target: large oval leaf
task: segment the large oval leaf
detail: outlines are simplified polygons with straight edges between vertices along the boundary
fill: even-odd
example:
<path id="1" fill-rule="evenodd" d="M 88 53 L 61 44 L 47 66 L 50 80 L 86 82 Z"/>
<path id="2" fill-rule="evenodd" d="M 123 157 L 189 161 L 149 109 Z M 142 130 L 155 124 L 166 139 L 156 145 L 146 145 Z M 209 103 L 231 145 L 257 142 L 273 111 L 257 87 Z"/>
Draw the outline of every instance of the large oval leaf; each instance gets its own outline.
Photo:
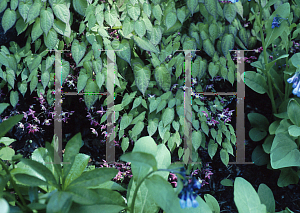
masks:
<path id="1" fill-rule="evenodd" d="M 88 7 L 88 4 L 86 0 L 74 0 L 72 1 L 73 5 L 73 6 L 76 12 L 78 12 L 81 16 L 85 16 L 85 12 L 87 7 Z"/>
<path id="2" fill-rule="evenodd" d="M 80 42 L 76 39 L 75 39 L 72 44 L 71 51 L 73 57 L 75 62 L 77 66 L 85 54 L 86 50 L 86 46 L 84 42 L 78 43 Z"/>
<path id="3" fill-rule="evenodd" d="M 162 34 L 161 30 L 159 26 L 154 26 L 151 32 L 150 31 L 150 35 L 151 39 L 150 38 L 151 43 L 155 45 L 159 44 L 162 38 Z"/>
<path id="4" fill-rule="evenodd" d="M 140 8 L 139 4 L 131 5 L 133 4 L 129 3 L 127 5 L 127 12 L 130 17 L 135 21 L 137 21 L 140 15 Z"/>
<path id="5" fill-rule="evenodd" d="M 138 36 L 134 36 L 134 40 L 136 43 L 140 48 L 145 50 L 148 51 L 156 53 L 160 53 L 159 52 L 157 49 L 150 41 L 143 37 L 144 38 L 139 38 Z"/>
<path id="6" fill-rule="evenodd" d="M 95 81 L 94 82 L 91 78 L 87 80 L 86 86 L 84 90 L 84 93 L 98 93 L 99 91 L 99 89 Z M 86 105 L 88 109 L 89 110 L 95 103 L 98 99 L 99 98 L 98 96 L 100 95 L 92 94 L 85 94 L 84 96 L 84 100 Z"/>
<path id="7" fill-rule="evenodd" d="M 155 77 L 156 81 L 161 88 L 166 92 L 170 90 L 171 84 L 171 75 L 165 66 L 163 64 L 155 68 Z"/>
<path id="8" fill-rule="evenodd" d="M 11 9 L 7 8 L 4 13 L 2 19 L 2 26 L 5 34 L 11 27 L 13 27 L 16 21 L 17 17 L 16 12 L 13 10 L 9 10 Z"/>
<path id="9" fill-rule="evenodd" d="M 47 7 L 47 9 L 42 8 L 41 10 L 40 17 L 40 26 L 44 33 L 47 35 L 49 31 L 52 27 L 54 22 L 54 16 L 52 12 L 52 9 L 49 7 Z"/>
<path id="10" fill-rule="evenodd" d="M 203 48 L 206 53 L 211 57 L 213 57 L 214 53 L 215 53 L 215 49 L 210 39 L 207 39 L 203 41 Z"/>
<path id="11" fill-rule="evenodd" d="M 193 15 L 196 10 L 197 5 L 198 7 L 198 0 L 187 0 L 187 6 L 193 17 Z"/>
<path id="12" fill-rule="evenodd" d="M 35 0 L 33 5 L 31 6 L 27 16 L 27 20 L 26 23 L 28 23 L 33 20 L 37 18 L 40 14 L 40 11 L 43 5 L 41 1 L 42 0 Z"/>
<path id="13" fill-rule="evenodd" d="M 36 18 L 34 25 L 33 25 L 31 33 L 32 43 L 37 39 L 43 34 L 43 31 L 41 27 L 43 25 L 40 22 L 40 18 Z"/>
<path id="14" fill-rule="evenodd" d="M 235 19 L 236 13 L 236 8 L 234 4 L 225 4 L 223 9 L 223 13 L 225 17 L 230 23 Z"/>
<path id="15" fill-rule="evenodd" d="M 167 107 L 163 113 L 162 116 L 162 120 L 165 128 L 168 124 L 169 124 L 174 120 L 175 112 L 174 113 L 174 108 L 169 108 Z"/>
<path id="16" fill-rule="evenodd" d="M 205 3 L 204 4 L 207 11 L 213 16 L 216 21 L 217 19 L 217 15 L 218 15 L 217 11 L 217 7 L 218 1 L 216 0 L 205 0 Z"/>
<path id="17" fill-rule="evenodd" d="M 141 92 L 144 96 L 147 89 L 150 81 L 151 73 L 150 69 L 146 66 L 142 66 L 141 64 L 136 64 L 134 67 L 133 72 L 134 70 L 135 81 L 138 88 Z"/>
<path id="18" fill-rule="evenodd" d="M 44 33 L 44 42 L 47 48 L 51 50 L 54 49 L 54 48 L 56 45 L 58 41 L 57 35 L 56 31 L 52 28 L 52 30 L 51 28 L 47 36 Z"/>
<path id="19" fill-rule="evenodd" d="M 222 38 L 221 46 L 222 50 L 222 51 L 225 57 L 226 57 L 229 52 L 230 49 L 231 51 L 234 47 L 234 36 L 232 34 L 228 34 L 226 35 Z"/>
<path id="20" fill-rule="evenodd" d="M 176 13 L 172 12 L 171 12 L 167 14 L 166 17 L 165 22 L 166 22 L 165 24 L 167 28 L 167 30 L 174 26 L 175 22 L 176 24 L 177 18 Z M 193 1 L 198 1 L 196 0 L 190 0 Z"/>
<path id="21" fill-rule="evenodd" d="M 22 17 L 24 21 L 25 22 L 27 18 L 29 10 L 31 7 L 33 3 L 33 1 L 31 0 L 20 0 L 18 8 L 19 10 L 19 12 Z M 5 0 L 4 2 L 6 2 Z"/>

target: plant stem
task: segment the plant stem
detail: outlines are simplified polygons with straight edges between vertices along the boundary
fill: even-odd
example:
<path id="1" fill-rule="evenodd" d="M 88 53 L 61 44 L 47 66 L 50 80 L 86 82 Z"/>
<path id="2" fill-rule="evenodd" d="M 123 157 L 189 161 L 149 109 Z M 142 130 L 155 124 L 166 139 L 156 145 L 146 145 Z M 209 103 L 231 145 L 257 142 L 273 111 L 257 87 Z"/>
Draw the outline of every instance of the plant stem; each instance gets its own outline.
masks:
<path id="1" fill-rule="evenodd" d="M 15 191 L 19 197 L 23 205 L 21 205 L 17 200 L 17 204 L 19 204 L 19 207 L 25 212 L 32 212 L 27 206 L 27 205 L 17 185 L 13 179 L 13 175 L 11 174 L 9 170 L 5 164 L 1 159 L 0 162 L 0 163 L 2 167 L 6 172 L 9 175 L 11 184 L 12 184 Z"/>
<path id="2" fill-rule="evenodd" d="M 266 65 L 268 61 L 267 59 L 267 55 L 266 48 L 267 48 L 265 44 L 264 35 L 262 29 L 262 15 L 263 9 L 261 5 L 261 0 L 259 1 L 260 15 L 259 13 L 260 24 L 260 30 L 262 45 L 263 46 L 264 60 L 264 61 Z M 263 73 L 267 73 L 268 83 L 269 92 L 272 106 L 273 116 L 275 115 L 273 114 L 277 114 L 277 111 L 275 102 L 274 98 L 273 91 L 271 83 L 271 76 L 269 70 L 264 70 L 265 72 Z"/>

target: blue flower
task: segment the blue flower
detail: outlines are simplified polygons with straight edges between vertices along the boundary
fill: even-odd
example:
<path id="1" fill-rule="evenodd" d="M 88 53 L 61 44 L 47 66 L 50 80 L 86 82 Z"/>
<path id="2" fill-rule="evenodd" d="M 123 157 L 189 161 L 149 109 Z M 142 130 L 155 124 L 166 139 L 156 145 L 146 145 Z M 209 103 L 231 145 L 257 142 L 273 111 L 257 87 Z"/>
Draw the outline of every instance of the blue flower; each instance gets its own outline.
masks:
<path id="1" fill-rule="evenodd" d="M 182 209 L 187 208 L 194 207 L 192 208 L 197 208 L 199 204 L 198 203 L 196 200 L 197 194 L 195 193 L 199 193 L 199 189 L 200 191 L 202 181 L 197 180 L 194 176 L 191 182 L 192 183 L 187 183 L 187 180 L 183 180 L 184 184 L 185 183 L 183 188 L 181 192 L 180 192 L 178 196 L 180 199 L 180 205 Z"/>
<path id="2" fill-rule="evenodd" d="M 299 77 L 300 73 L 299 71 L 295 73 L 294 76 L 290 77 L 292 78 L 287 79 L 288 84 L 289 83 L 293 83 L 293 87 L 292 85 L 293 89 L 294 87 L 293 94 L 298 96 L 299 98 L 300 96 L 300 81 Z"/>
<path id="3" fill-rule="evenodd" d="M 277 13 L 276 17 L 273 18 L 272 27 L 273 30 L 275 27 L 279 27 L 281 22 L 280 23 L 280 19 L 287 20 L 289 23 L 288 19 L 282 18 L 277 16 L 279 15 Z"/>
<path id="4" fill-rule="evenodd" d="M 240 0 L 229 0 L 230 2 L 235 3 L 239 1 Z"/>

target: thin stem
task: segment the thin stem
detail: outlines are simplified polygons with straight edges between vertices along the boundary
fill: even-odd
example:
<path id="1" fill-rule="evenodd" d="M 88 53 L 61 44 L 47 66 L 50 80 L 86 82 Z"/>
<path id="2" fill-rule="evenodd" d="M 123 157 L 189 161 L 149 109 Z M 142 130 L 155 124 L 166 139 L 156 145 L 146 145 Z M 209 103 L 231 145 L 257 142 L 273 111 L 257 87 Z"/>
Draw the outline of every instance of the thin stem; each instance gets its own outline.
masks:
<path id="1" fill-rule="evenodd" d="M 264 61 L 266 65 L 267 63 L 267 55 L 266 48 L 267 48 L 265 44 L 264 35 L 262 29 L 262 14 L 263 10 L 261 4 L 261 0 L 259 4 L 260 12 L 259 16 L 260 26 L 261 26 L 260 29 L 261 38 L 263 49 L 264 57 Z M 277 114 L 277 111 L 275 102 L 274 98 L 273 91 L 271 83 L 271 76 L 269 70 L 266 70 L 265 68 L 264 73 L 267 73 L 268 83 L 270 97 L 272 106 L 273 116 L 275 115 L 273 114 Z"/>

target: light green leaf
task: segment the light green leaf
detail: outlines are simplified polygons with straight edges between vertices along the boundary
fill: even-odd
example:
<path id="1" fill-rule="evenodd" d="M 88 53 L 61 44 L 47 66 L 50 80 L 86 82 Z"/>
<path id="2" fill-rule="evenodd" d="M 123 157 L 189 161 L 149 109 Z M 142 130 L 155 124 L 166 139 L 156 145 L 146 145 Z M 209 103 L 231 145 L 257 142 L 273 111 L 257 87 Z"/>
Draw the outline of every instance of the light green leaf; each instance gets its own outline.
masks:
<path id="1" fill-rule="evenodd" d="M 140 38 L 136 36 L 134 36 L 134 40 L 139 47 L 144 50 L 156 53 L 159 53 L 159 51 L 150 41 L 143 37 L 144 38 Z"/>
<path id="2" fill-rule="evenodd" d="M 171 84 L 171 75 L 167 69 L 164 64 L 161 65 L 155 68 L 155 73 L 154 73 L 156 81 L 161 88 L 166 92 L 170 90 Z"/>
<path id="3" fill-rule="evenodd" d="M 162 120 L 165 128 L 168 124 L 172 124 L 171 123 L 174 119 L 175 114 L 174 109 L 175 108 L 170 109 L 172 108 L 166 108 L 162 115 Z"/>
<path id="4" fill-rule="evenodd" d="M 224 17 L 231 23 L 235 18 L 236 16 L 236 6 L 233 4 L 225 4 L 223 10 Z"/>
<path id="5" fill-rule="evenodd" d="M 17 91 L 11 91 L 10 94 L 10 102 L 13 107 L 14 108 L 15 108 L 19 100 L 19 95 Z"/>
<path id="6" fill-rule="evenodd" d="M 142 38 L 145 34 L 146 32 L 146 28 L 145 24 L 143 20 L 139 20 L 135 22 L 135 32 L 136 32 L 138 36 Z"/>
<path id="7" fill-rule="evenodd" d="M 177 18 L 176 13 L 172 12 L 168 13 L 165 20 L 165 24 L 167 28 L 167 30 L 174 26 L 175 22 L 176 24 Z M 187 0 L 190 1 L 197 1 L 195 0 Z"/>
<path id="8" fill-rule="evenodd" d="M 187 6 L 193 17 L 194 12 L 195 14 L 196 8 L 198 5 L 198 0 L 187 0 Z"/>
<path id="9" fill-rule="evenodd" d="M 152 44 L 157 45 L 159 44 L 162 38 L 162 34 L 161 30 L 159 26 L 154 26 L 151 32 L 150 31 L 150 35 L 151 39 L 150 40 Z M 158 53 L 157 51 L 156 53 Z"/>
<path id="10" fill-rule="evenodd" d="M 84 42 L 79 43 L 79 42 L 76 38 L 72 43 L 71 52 L 75 62 L 76 62 L 77 67 L 79 63 L 85 54 L 86 50 L 86 46 Z"/>
<path id="11" fill-rule="evenodd" d="M 40 26 L 44 33 L 47 35 L 49 31 L 52 27 L 54 22 L 54 16 L 51 8 L 49 7 L 47 7 L 47 9 L 42 8 L 40 14 L 40 24 L 41 22 Z"/>
<path id="12" fill-rule="evenodd" d="M 215 19 L 217 20 L 218 13 L 217 12 L 217 7 L 218 1 L 216 0 L 205 0 L 205 3 L 204 4 L 206 9 L 214 18 Z M 226 3 L 225 5 L 227 5 Z"/>
<path id="13" fill-rule="evenodd" d="M 122 118 L 120 124 L 120 131 L 126 129 L 131 123 L 133 119 L 133 115 L 131 114 L 127 115 L 127 113 L 125 113 Z"/>
<path id="14" fill-rule="evenodd" d="M 132 130 L 131 138 L 132 138 L 140 134 L 144 128 L 144 122 L 142 121 L 138 121 L 140 122 L 136 123 Z"/>
<path id="15" fill-rule="evenodd" d="M 26 23 L 28 23 L 33 20 L 37 18 L 40 15 L 40 11 L 43 5 L 41 1 L 42 0 L 35 0 L 32 6 L 31 6 L 29 11 L 27 17 Z"/>
<path id="16" fill-rule="evenodd" d="M 137 21 L 140 15 L 140 8 L 139 4 L 131 5 L 133 4 L 129 3 L 127 5 L 127 11 L 129 16 L 135 21 Z"/>
<path id="17" fill-rule="evenodd" d="M 222 50 L 222 51 L 225 57 L 226 57 L 229 52 L 230 49 L 231 51 L 234 47 L 235 40 L 234 42 L 234 36 L 232 34 L 228 34 L 226 35 L 222 38 L 221 46 Z"/>
<path id="18" fill-rule="evenodd" d="M 31 33 L 32 43 L 34 43 L 34 41 L 40 37 L 43 33 L 43 31 L 41 27 L 43 25 L 40 22 L 40 18 L 36 18 L 36 19 L 33 25 Z"/>
<path id="19" fill-rule="evenodd" d="M 88 7 L 88 4 L 86 0 L 74 0 L 72 1 L 73 5 L 73 6 L 76 12 L 78 12 L 81 16 L 85 16 L 85 12 L 87 7 Z"/>
<path id="20" fill-rule="evenodd" d="M 31 7 L 33 3 L 33 1 L 31 0 L 20 0 L 18 8 L 21 15 L 24 21 L 25 22 L 27 18 L 29 10 Z M 7 1 L 2 1 L 5 2 Z"/>
<path id="21" fill-rule="evenodd" d="M 51 50 L 54 49 L 54 48 L 56 45 L 58 41 L 57 35 L 56 31 L 52 28 L 52 30 L 51 28 L 47 36 L 44 33 L 44 41 L 47 48 Z"/>
<path id="22" fill-rule="evenodd" d="M 151 73 L 150 69 L 146 66 L 143 67 L 141 64 L 136 64 L 133 70 L 135 78 L 135 82 L 138 88 L 143 95 L 145 94 L 145 92 L 147 89 L 150 81 Z"/>
<path id="23" fill-rule="evenodd" d="M 55 3 L 52 5 L 53 11 L 54 13 L 57 18 L 58 18 L 63 22 L 67 24 L 69 24 L 70 16 L 70 12 L 66 4 L 62 3 L 56 4 Z M 65 1 L 60 1 L 63 2 Z"/>
<path id="24" fill-rule="evenodd" d="M 88 79 L 88 77 L 86 73 L 80 72 L 80 74 L 78 78 L 77 87 L 77 89 L 78 93 L 83 90 L 86 85 L 86 83 Z"/>
<path id="25" fill-rule="evenodd" d="M 2 19 L 2 26 L 5 34 L 10 28 L 12 28 L 13 27 L 15 23 L 17 18 L 16 11 L 12 10 L 11 10 L 8 8 L 7 8 L 4 13 Z"/>

